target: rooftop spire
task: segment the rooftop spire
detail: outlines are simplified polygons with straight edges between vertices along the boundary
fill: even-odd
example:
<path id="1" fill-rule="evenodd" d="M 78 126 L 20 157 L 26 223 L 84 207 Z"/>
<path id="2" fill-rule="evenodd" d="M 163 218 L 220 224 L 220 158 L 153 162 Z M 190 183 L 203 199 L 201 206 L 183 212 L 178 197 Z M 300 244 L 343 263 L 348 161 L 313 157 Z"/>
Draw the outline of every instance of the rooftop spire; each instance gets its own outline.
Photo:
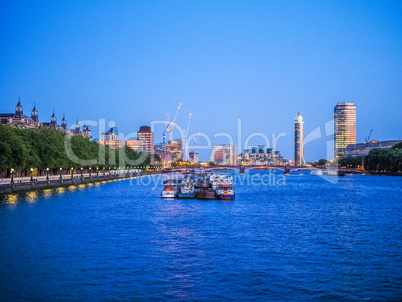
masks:
<path id="1" fill-rule="evenodd" d="M 20 102 L 20 98 L 19 96 L 19 100 L 17 106 L 17 107 L 20 106 L 21 107 L 22 106 Z"/>

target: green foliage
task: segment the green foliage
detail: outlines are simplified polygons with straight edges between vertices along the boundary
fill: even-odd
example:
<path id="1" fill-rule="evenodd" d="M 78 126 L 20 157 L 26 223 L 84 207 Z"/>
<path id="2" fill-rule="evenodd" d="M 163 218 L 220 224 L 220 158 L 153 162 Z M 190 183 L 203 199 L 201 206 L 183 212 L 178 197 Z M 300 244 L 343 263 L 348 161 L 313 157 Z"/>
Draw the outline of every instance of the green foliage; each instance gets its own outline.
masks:
<path id="1" fill-rule="evenodd" d="M 31 168 L 48 169 L 54 169 L 65 168 L 63 169 L 86 167 L 84 168 L 109 167 L 143 167 L 151 164 L 151 155 L 141 152 L 136 152 L 129 148 L 122 148 L 118 150 L 111 149 L 81 136 L 73 136 L 49 127 L 25 128 L 0 124 L 0 169 L 9 171 L 12 167 L 17 171 L 27 170 Z M 67 153 L 68 146 L 67 141 L 71 141 L 71 146 L 72 154 L 78 158 L 78 162 Z M 91 164 L 82 164 L 81 160 L 93 160 Z"/>
<path id="2" fill-rule="evenodd" d="M 352 157 L 354 156 L 346 156 L 348 157 L 341 158 L 339 161 L 339 166 L 344 167 L 356 168 L 361 167 L 363 162 L 362 160 L 362 156 Z"/>
<path id="3" fill-rule="evenodd" d="M 402 149 L 402 142 L 399 143 L 394 145 L 391 149 Z"/>
<path id="4" fill-rule="evenodd" d="M 320 159 L 319 161 L 315 162 L 312 163 L 312 166 L 316 166 L 318 165 L 323 166 L 327 164 L 328 162 L 328 160 L 324 159 Z"/>
<path id="5" fill-rule="evenodd" d="M 390 148 L 380 148 L 372 149 L 367 156 L 364 157 L 364 165 L 365 169 L 372 171 L 397 172 L 402 170 L 402 144 L 400 143 Z"/>

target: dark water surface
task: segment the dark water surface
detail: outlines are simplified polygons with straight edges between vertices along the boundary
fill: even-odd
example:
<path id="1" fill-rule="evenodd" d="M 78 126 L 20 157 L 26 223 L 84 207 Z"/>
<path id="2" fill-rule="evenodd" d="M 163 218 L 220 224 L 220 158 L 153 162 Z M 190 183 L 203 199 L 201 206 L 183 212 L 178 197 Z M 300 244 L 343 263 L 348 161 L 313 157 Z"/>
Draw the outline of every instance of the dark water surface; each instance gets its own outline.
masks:
<path id="1" fill-rule="evenodd" d="M 91 186 L 85 186 L 6 196 L 0 205 L 0 300 L 39 300 L 43 301 L 66 300 L 146 300 L 150 301 L 173 300 L 201 301 L 322 300 L 346 301 L 361 300 L 400 300 L 402 296 L 402 177 L 346 175 L 335 185 L 317 176 L 294 174 L 287 176 L 276 174 L 274 182 L 287 185 L 263 186 L 247 184 L 236 184 L 236 200 L 231 202 L 187 200 L 162 200 L 160 196 L 161 184 L 152 190 L 156 176 L 140 180 L 152 182 L 148 186 L 127 180 Z M 255 177 L 254 182 L 258 183 L 258 177 L 269 172 L 251 172 Z"/>

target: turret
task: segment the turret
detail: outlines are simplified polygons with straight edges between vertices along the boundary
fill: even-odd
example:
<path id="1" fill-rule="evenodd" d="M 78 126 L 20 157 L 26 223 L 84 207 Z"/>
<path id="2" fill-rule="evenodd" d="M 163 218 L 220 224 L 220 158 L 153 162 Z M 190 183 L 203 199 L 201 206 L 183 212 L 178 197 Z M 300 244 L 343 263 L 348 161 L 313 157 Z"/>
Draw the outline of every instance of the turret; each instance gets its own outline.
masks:
<path id="1" fill-rule="evenodd" d="M 50 125 L 51 127 L 55 127 L 57 126 L 55 112 L 54 114 L 54 109 L 53 111 L 53 115 L 52 113 Z"/>
<path id="2" fill-rule="evenodd" d="M 89 127 L 85 124 L 83 127 L 83 136 L 91 138 L 91 130 L 89 130 Z"/>
<path id="3" fill-rule="evenodd" d="M 36 108 L 36 107 L 35 103 L 32 111 L 31 118 L 34 122 L 39 122 L 38 116 Z"/>
<path id="4" fill-rule="evenodd" d="M 65 118 L 65 116 L 63 113 L 62 125 L 61 125 L 64 130 L 67 130 L 67 122 Z"/>
<path id="5" fill-rule="evenodd" d="M 20 97 L 17 105 L 16 108 L 16 110 L 14 116 L 14 118 L 23 118 L 23 113 L 22 106 L 20 101 Z"/>
<path id="6" fill-rule="evenodd" d="M 76 121 L 74 133 L 77 134 L 81 133 L 80 132 L 80 127 L 78 121 L 78 117 L 77 119 L 77 123 Z"/>

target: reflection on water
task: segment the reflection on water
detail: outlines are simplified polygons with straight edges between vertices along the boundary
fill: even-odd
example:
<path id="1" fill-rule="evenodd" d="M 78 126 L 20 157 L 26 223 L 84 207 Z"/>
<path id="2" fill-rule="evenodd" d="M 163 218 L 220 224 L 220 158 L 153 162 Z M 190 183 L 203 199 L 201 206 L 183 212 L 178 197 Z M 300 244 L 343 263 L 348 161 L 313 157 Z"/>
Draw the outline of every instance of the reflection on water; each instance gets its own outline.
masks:
<path id="1" fill-rule="evenodd" d="M 46 199 L 51 197 L 53 192 L 53 189 L 44 189 L 43 192 L 43 197 L 46 198 Z"/>
<path id="2" fill-rule="evenodd" d="M 64 194 L 66 189 L 64 187 L 60 187 L 56 189 L 57 194 L 61 195 Z"/>
<path id="3" fill-rule="evenodd" d="M 37 202 L 39 198 L 47 199 L 56 196 L 61 196 L 68 192 L 73 192 L 77 190 L 77 189 L 81 191 L 87 188 L 98 187 L 102 184 L 124 180 L 122 179 L 114 179 L 112 180 L 100 181 L 92 183 L 81 184 L 77 185 L 71 185 L 66 187 L 50 188 L 34 191 L 23 192 L 1 195 L 0 196 L 0 204 L 5 204 L 11 209 L 15 209 L 19 201 L 25 201 L 30 204 L 33 204 Z"/>
<path id="4" fill-rule="evenodd" d="M 26 193 L 26 199 L 28 203 L 32 203 L 32 204 L 36 202 L 38 199 L 38 192 L 36 191 L 31 191 Z"/>
<path id="5" fill-rule="evenodd" d="M 86 184 L 80 184 L 79 186 L 78 184 L 78 189 L 81 190 L 83 190 L 86 186 Z"/>
<path id="6" fill-rule="evenodd" d="M 14 209 L 16 206 L 18 202 L 18 195 L 16 194 L 9 194 L 5 196 L 5 201 L 7 205 L 8 205 L 10 209 Z"/>

